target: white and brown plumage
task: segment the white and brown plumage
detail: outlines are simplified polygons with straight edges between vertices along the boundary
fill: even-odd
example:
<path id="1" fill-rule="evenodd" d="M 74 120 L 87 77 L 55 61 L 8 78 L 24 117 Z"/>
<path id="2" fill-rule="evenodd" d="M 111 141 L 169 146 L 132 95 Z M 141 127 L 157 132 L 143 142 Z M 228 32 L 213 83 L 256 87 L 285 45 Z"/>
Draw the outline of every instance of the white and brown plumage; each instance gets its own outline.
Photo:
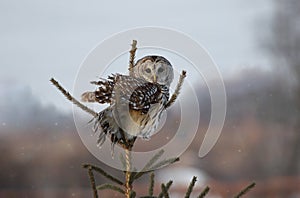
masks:
<path id="1" fill-rule="evenodd" d="M 161 115 L 168 105 L 169 93 L 169 88 L 174 75 L 172 66 L 168 60 L 160 56 L 146 56 L 138 61 L 131 69 L 130 76 L 126 75 L 117 74 L 109 76 L 108 79 L 101 79 L 99 82 L 91 82 L 99 86 L 97 90 L 93 92 L 85 92 L 82 96 L 82 101 L 89 102 L 107 103 L 111 105 L 103 110 L 96 119 L 94 127 L 95 131 L 101 130 L 98 140 L 98 144 L 101 145 L 105 141 L 106 135 L 110 135 L 112 144 L 118 143 L 127 147 L 133 144 L 133 143 L 138 136 L 145 138 L 150 137 L 156 130 L 160 120 Z"/>

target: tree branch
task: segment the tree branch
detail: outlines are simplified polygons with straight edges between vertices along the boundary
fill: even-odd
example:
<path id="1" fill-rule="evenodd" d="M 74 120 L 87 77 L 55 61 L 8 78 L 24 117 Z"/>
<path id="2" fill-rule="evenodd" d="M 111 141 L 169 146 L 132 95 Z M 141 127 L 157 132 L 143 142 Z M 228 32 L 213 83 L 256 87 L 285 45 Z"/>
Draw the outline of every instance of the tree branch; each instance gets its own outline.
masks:
<path id="1" fill-rule="evenodd" d="M 68 92 L 53 78 L 50 79 L 50 80 L 55 87 L 69 100 L 74 104 L 80 108 L 84 111 L 90 114 L 94 117 L 97 117 L 98 115 L 98 113 L 97 113 L 91 109 L 81 103 L 77 100 Z"/>

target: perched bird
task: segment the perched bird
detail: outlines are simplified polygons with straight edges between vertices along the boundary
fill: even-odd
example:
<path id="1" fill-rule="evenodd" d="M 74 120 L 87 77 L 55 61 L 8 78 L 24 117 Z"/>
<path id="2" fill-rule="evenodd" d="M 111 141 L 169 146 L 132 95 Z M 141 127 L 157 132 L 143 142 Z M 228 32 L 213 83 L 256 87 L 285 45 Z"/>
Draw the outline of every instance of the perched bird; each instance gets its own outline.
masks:
<path id="1" fill-rule="evenodd" d="M 100 79 L 99 81 L 90 82 L 98 86 L 97 90 L 92 92 L 86 92 L 82 94 L 82 101 L 87 102 L 97 102 L 103 104 L 108 103 L 109 107 L 100 112 L 95 121 L 94 128 L 95 132 L 100 131 L 98 139 L 98 145 L 101 146 L 104 142 L 106 138 L 106 135 L 110 135 L 112 145 L 117 143 L 125 148 L 131 148 L 136 138 L 137 137 L 148 138 L 154 133 L 158 126 L 162 113 L 166 108 L 169 98 L 169 89 L 174 77 L 173 69 L 171 63 L 165 58 L 161 56 L 146 56 L 137 61 L 134 67 L 130 68 L 130 75 L 113 74 L 106 79 Z"/>

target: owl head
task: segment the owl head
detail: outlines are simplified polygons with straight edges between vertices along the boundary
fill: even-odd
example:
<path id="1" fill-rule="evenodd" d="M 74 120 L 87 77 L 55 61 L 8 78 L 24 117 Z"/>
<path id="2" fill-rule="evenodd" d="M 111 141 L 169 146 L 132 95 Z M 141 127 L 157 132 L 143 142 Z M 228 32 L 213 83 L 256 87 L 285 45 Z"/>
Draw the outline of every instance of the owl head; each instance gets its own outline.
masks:
<path id="1" fill-rule="evenodd" d="M 161 84 L 159 85 L 165 85 L 170 86 L 173 80 L 174 76 L 174 74 L 172 66 L 170 62 L 165 58 L 161 56 L 149 55 L 151 56 L 146 56 L 138 60 L 135 65 L 132 69 L 131 73 L 134 77 L 139 78 L 141 78 L 149 82 Z"/>

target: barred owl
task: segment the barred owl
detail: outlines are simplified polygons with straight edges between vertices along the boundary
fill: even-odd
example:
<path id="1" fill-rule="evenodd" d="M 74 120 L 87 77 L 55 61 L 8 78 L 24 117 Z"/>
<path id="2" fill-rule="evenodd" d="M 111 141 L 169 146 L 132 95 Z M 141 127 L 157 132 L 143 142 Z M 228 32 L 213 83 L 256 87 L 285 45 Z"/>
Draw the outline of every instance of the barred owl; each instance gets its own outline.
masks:
<path id="1" fill-rule="evenodd" d="M 123 146 L 125 145 L 130 147 L 138 136 L 144 138 L 148 138 L 154 133 L 158 126 L 163 110 L 165 110 L 169 97 L 169 88 L 174 76 L 172 65 L 168 60 L 161 56 L 147 56 L 137 61 L 137 63 L 130 70 L 130 75 L 113 74 L 106 79 L 102 79 L 99 81 L 90 83 L 100 86 L 93 92 L 86 92 L 82 94 L 82 101 L 87 102 L 97 102 L 103 104 L 108 103 L 109 107 L 100 112 L 95 121 L 94 128 L 94 132 L 100 131 L 98 139 L 98 145 L 102 145 L 106 139 L 106 135 L 110 135 L 112 145 L 118 143 Z"/>

